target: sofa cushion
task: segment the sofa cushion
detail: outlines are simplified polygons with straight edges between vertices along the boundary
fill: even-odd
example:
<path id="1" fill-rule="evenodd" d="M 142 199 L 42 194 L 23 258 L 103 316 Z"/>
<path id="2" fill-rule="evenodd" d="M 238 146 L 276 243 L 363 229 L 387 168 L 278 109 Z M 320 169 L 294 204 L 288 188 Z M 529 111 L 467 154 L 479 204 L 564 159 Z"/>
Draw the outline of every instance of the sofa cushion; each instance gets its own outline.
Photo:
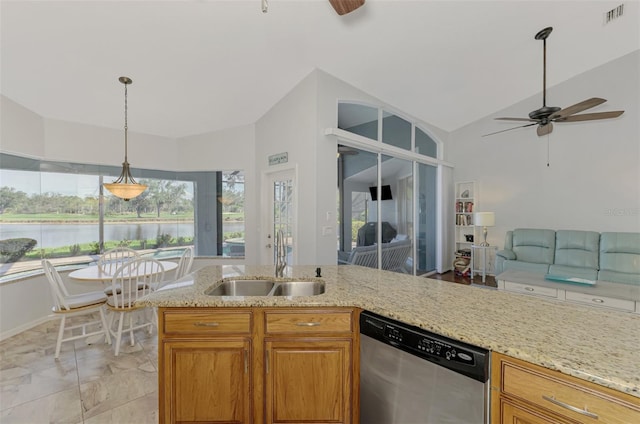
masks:
<path id="1" fill-rule="evenodd" d="M 544 275 L 548 273 L 549 268 L 548 264 L 535 263 L 529 262 L 508 260 L 503 262 L 503 271 L 510 270 L 514 270 L 527 271 Z"/>
<path id="2" fill-rule="evenodd" d="M 521 261 L 542 264 L 552 264 L 554 260 L 555 250 L 555 231 L 542 229 L 513 229 L 512 246 L 512 250 L 516 255 L 517 261 Z"/>
<path id="3" fill-rule="evenodd" d="M 635 284 L 640 284 L 640 233 L 605 232 L 601 234 L 600 245 L 600 270 L 598 280 L 626 283 Z"/>
<path id="4" fill-rule="evenodd" d="M 555 257 L 554 264 L 572 267 L 588 268 L 594 270 L 598 269 L 599 246 L 600 234 L 596 232 L 588 231 L 558 230 L 556 233 L 556 238 Z"/>

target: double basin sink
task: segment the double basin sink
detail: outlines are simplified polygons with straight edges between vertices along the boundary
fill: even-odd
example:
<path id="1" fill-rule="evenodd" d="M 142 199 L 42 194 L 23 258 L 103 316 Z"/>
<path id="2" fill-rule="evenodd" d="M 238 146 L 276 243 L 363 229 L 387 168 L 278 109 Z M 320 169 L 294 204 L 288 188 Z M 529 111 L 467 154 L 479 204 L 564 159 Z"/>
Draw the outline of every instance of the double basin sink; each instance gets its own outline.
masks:
<path id="1" fill-rule="evenodd" d="M 209 289 L 204 293 L 211 296 L 312 296 L 321 294 L 325 292 L 325 286 L 324 282 L 316 281 L 286 281 L 262 279 L 234 279 L 225 281 Z"/>

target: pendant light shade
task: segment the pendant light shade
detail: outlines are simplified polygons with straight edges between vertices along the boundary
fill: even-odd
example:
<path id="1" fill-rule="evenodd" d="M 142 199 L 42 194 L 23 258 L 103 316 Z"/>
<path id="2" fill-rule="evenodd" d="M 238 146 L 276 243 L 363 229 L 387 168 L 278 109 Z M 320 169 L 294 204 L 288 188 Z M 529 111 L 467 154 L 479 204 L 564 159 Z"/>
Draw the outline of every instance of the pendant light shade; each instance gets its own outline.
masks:
<path id="1" fill-rule="evenodd" d="M 117 197 L 121 198 L 126 201 L 136 197 L 146 190 L 147 186 L 136 182 L 131 174 L 127 156 L 128 140 L 127 104 L 127 85 L 131 84 L 132 80 L 127 77 L 120 77 L 119 81 L 125 85 L 125 122 L 124 129 L 125 151 L 124 161 L 122 164 L 122 171 L 118 179 L 109 184 L 105 183 L 104 187 Z"/>

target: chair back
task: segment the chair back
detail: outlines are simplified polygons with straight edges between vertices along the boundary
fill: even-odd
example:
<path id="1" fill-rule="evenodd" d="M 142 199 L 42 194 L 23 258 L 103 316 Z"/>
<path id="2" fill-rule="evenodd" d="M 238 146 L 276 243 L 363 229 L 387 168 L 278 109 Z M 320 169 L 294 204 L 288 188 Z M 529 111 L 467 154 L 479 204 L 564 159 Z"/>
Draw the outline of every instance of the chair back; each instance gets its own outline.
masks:
<path id="1" fill-rule="evenodd" d="M 97 265 L 101 271 L 109 275 L 114 275 L 117 269 L 126 262 L 139 257 L 138 251 L 125 247 L 116 247 L 103 253 L 98 260 Z"/>
<path id="2" fill-rule="evenodd" d="M 44 259 L 42 262 L 42 266 L 46 277 L 49 283 L 52 295 L 55 310 L 71 310 L 66 300 L 69 295 L 68 291 L 61 276 L 49 260 Z"/>
<path id="3" fill-rule="evenodd" d="M 188 246 L 184 251 L 181 256 L 176 269 L 175 274 L 175 280 L 179 279 L 190 272 L 194 259 L 194 246 Z"/>
<path id="4" fill-rule="evenodd" d="M 112 280 L 112 284 L 113 300 L 109 303 L 117 309 L 130 309 L 134 307 L 134 303 L 140 298 L 148 294 L 152 291 L 152 286 L 158 286 L 164 279 L 164 267 L 161 262 L 154 259 L 146 258 L 139 258 L 125 262 L 116 270 Z"/>

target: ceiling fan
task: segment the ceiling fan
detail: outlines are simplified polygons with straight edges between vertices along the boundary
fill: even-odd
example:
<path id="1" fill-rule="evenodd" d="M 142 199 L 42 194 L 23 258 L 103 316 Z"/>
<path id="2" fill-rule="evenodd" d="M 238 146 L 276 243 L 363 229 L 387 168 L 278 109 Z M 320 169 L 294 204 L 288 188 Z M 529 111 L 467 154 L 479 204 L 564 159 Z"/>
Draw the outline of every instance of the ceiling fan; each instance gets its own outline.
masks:
<path id="1" fill-rule="evenodd" d="M 616 111 L 593 113 L 588 113 L 576 115 L 576 113 L 589 109 L 606 102 L 605 99 L 594 97 L 565 108 L 546 105 L 546 40 L 552 31 L 553 27 L 548 27 L 539 31 L 535 36 L 535 40 L 543 40 L 543 106 L 539 109 L 533 111 L 529 113 L 529 118 L 521 118 L 499 117 L 494 119 L 498 120 L 531 122 L 527 124 L 483 135 L 483 137 L 520 128 L 537 125 L 537 136 L 543 136 L 553 132 L 553 122 L 572 122 L 593 120 L 608 119 L 617 117 L 624 113 L 624 111 Z"/>

